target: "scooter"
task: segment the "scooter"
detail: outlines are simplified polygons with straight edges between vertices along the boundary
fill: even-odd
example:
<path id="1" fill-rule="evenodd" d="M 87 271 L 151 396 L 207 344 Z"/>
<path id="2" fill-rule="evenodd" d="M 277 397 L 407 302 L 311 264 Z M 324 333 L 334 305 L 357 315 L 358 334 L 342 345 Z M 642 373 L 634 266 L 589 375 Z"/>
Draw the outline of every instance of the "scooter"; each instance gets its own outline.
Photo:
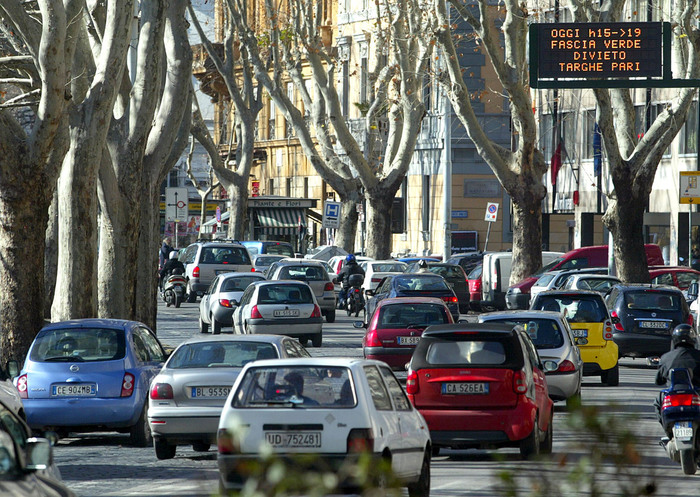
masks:
<path id="1" fill-rule="evenodd" d="M 661 423 L 668 436 L 661 439 L 660 443 L 665 449 L 670 459 L 681 464 L 684 473 L 688 475 L 695 474 L 698 467 L 698 462 L 700 454 L 698 444 L 698 427 L 700 427 L 700 394 L 691 381 L 692 373 L 688 368 L 675 368 L 670 371 L 670 387 L 661 391 L 660 399 L 661 403 Z"/>
<path id="2" fill-rule="evenodd" d="M 177 272 L 167 277 L 163 283 L 163 288 L 161 292 L 161 296 L 167 307 L 173 305 L 178 309 L 185 297 L 187 282 L 183 275 L 178 270 Z"/>
<path id="3" fill-rule="evenodd" d="M 354 274 L 349 277 L 348 281 L 350 285 L 346 293 L 346 301 L 345 305 L 348 317 L 354 313 L 356 317 L 359 315 L 360 311 L 364 309 L 365 305 L 364 295 L 362 287 L 364 276 L 359 274 Z"/>

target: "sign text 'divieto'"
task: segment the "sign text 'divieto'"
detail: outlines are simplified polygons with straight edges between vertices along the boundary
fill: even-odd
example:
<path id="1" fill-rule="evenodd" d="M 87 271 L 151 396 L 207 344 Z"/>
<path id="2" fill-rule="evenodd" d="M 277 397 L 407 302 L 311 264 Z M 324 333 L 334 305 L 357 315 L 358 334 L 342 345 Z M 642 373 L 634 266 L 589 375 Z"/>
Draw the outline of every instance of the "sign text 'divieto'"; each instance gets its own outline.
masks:
<path id="1" fill-rule="evenodd" d="M 661 76 L 662 44 L 662 23 L 550 23 L 538 25 L 539 59 L 538 78 L 567 78 L 650 77 Z"/>

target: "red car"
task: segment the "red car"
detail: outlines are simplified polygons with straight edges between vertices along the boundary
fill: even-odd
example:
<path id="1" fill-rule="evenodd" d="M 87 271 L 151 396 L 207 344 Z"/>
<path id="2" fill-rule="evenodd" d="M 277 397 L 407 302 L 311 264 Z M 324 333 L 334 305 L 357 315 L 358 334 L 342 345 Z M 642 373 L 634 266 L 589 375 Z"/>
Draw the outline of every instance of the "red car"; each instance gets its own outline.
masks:
<path id="1" fill-rule="evenodd" d="M 649 266 L 649 272 L 652 284 L 662 284 L 676 287 L 686 292 L 692 282 L 700 281 L 700 271 L 695 270 L 686 266 Z"/>
<path id="2" fill-rule="evenodd" d="M 363 353 L 365 358 L 384 361 L 393 369 L 403 371 L 411 358 L 414 349 L 426 327 L 431 325 L 453 323 L 453 317 L 443 300 L 435 297 L 399 297 L 385 299 L 379 302 L 377 308 L 369 321 L 362 341 Z M 354 326 L 361 327 L 361 321 Z"/>
<path id="3" fill-rule="evenodd" d="M 482 288 L 482 265 L 478 264 L 471 270 L 467 276 L 467 281 L 470 297 L 470 309 L 474 311 L 481 312 L 481 306 L 480 304 Z"/>
<path id="4" fill-rule="evenodd" d="M 460 324 L 433 326 L 425 331 L 412 356 L 406 384 L 409 399 L 424 417 L 428 425 L 434 448 L 447 447 L 458 449 L 518 446 L 522 457 L 528 458 L 541 452 L 550 453 L 552 448 L 552 432 L 553 404 L 548 394 L 545 372 L 557 367 L 554 361 L 541 362 L 535 347 L 527 334 L 520 327 L 503 324 Z"/>

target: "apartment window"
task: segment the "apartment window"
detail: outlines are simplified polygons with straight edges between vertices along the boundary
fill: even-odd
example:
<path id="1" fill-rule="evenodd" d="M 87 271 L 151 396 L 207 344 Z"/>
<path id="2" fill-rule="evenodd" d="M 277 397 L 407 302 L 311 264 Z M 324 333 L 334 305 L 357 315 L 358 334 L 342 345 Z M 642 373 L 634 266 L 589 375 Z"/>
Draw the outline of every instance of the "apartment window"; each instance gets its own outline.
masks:
<path id="1" fill-rule="evenodd" d="M 295 88 L 293 82 L 287 82 L 287 96 L 290 101 L 292 105 L 296 106 L 296 95 Z M 286 137 L 294 137 L 294 130 L 293 125 L 291 121 L 285 118 L 286 126 Z"/>
<path id="2" fill-rule="evenodd" d="M 269 180 L 268 178 L 268 186 L 267 190 L 268 190 L 267 194 L 270 195 L 274 195 L 274 178 L 270 178 Z"/>
<path id="3" fill-rule="evenodd" d="M 540 121 L 540 128 L 539 139 L 540 145 L 539 147 L 543 154 L 546 161 L 550 161 L 553 153 L 552 150 L 552 135 L 554 126 L 552 114 L 543 114 Z"/>
<path id="4" fill-rule="evenodd" d="M 687 118 L 682 130 L 679 154 L 696 154 L 698 149 L 698 102 L 694 100 L 691 104 Z"/>
<path id="5" fill-rule="evenodd" d="M 292 178 L 286 178 L 286 187 L 285 189 L 287 198 L 292 196 Z"/>
<path id="6" fill-rule="evenodd" d="M 366 104 L 368 99 L 368 80 L 369 76 L 368 63 L 367 44 L 368 43 L 364 42 L 360 44 L 361 61 L 360 72 L 360 100 L 359 98 L 361 104 Z"/>
<path id="7" fill-rule="evenodd" d="M 308 177 L 304 177 L 303 182 L 303 198 L 309 198 L 309 179 Z"/>
<path id="8" fill-rule="evenodd" d="M 422 210 L 422 232 L 430 232 L 430 200 L 431 196 L 430 189 L 430 175 L 422 175 L 422 203 L 423 201 Z"/>
<path id="9" fill-rule="evenodd" d="M 271 97 L 269 100 L 269 110 L 268 139 L 275 139 L 276 135 L 276 127 L 275 123 L 276 119 L 276 106 Z"/>
<path id="10" fill-rule="evenodd" d="M 432 87 L 431 76 L 429 72 L 424 75 L 423 82 L 423 101 L 426 111 L 430 111 L 432 107 L 431 104 L 432 99 L 431 98 L 431 89 Z"/>
<path id="11" fill-rule="evenodd" d="M 349 63 L 347 59 L 342 62 L 342 70 L 341 93 L 341 108 L 343 116 L 348 116 L 349 108 Z"/>
<path id="12" fill-rule="evenodd" d="M 595 124 L 595 110 L 585 110 L 583 113 L 583 121 L 582 144 L 581 159 L 593 159 L 594 154 L 593 147 Z"/>

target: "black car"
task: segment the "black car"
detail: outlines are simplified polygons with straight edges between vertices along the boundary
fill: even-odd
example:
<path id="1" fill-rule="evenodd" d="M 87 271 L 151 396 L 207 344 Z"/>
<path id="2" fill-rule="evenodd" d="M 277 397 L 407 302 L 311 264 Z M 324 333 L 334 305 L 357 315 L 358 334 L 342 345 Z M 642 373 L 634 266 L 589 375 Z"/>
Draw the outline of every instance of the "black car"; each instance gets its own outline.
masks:
<path id="1" fill-rule="evenodd" d="M 377 306 L 378 302 L 386 298 L 395 297 L 411 297 L 420 296 L 441 298 L 445 302 L 453 317 L 454 321 L 458 320 L 460 314 L 459 310 L 458 299 L 454 291 L 442 276 L 431 273 L 403 273 L 386 276 L 374 291 L 368 289 L 365 294 L 370 297 L 366 304 L 365 323 L 368 323 Z"/>
<path id="2" fill-rule="evenodd" d="M 476 251 L 474 252 L 470 252 L 454 254 L 447 260 L 444 262 L 451 264 L 456 264 L 462 267 L 467 274 L 478 265 L 482 263 L 484 255 L 490 252 Z"/>
<path id="3" fill-rule="evenodd" d="M 663 285 L 637 284 L 635 285 L 615 285 L 608 293 L 605 298 L 614 325 L 613 338 L 618 345 L 620 357 L 655 357 L 669 351 L 671 347 L 671 333 L 676 326 L 683 323 L 694 324 L 687 302 L 679 288 Z"/>
<path id="4" fill-rule="evenodd" d="M 459 301 L 459 312 L 467 314 L 470 309 L 470 295 L 467 280 L 467 275 L 462 267 L 458 264 L 448 263 L 428 262 L 428 268 L 430 272 L 442 276 L 452 288 L 457 296 Z M 417 263 L 413 263 L 404 271 L 407 273 L 418 273 L 421 268 Z"/>

